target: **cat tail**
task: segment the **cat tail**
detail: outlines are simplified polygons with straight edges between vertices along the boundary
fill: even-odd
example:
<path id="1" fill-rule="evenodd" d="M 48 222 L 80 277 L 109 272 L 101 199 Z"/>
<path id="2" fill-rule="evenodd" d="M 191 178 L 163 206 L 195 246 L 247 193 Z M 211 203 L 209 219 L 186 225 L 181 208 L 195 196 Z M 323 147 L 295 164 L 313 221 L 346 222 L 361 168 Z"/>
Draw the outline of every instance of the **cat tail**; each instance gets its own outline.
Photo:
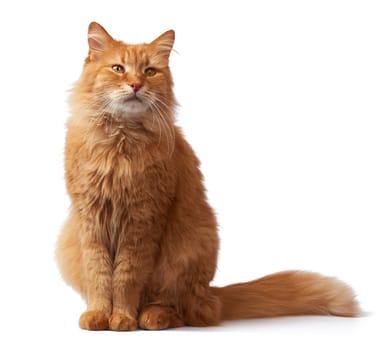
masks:
<path id="1" fill-rule="evenodd" d="M 315 273 L 300 271 L 287 271 L 273 274 L 249 282 L 233 284 L 223 287 L 211 287 L 213 293 L 219 297 L 222 303 L 222 320 L 229 320 L 296 315 L 330 315 L 350 317 L 358 316 L 359 310 L 353 291 L 349 286 L 335 278 L 323 276 Z"/>

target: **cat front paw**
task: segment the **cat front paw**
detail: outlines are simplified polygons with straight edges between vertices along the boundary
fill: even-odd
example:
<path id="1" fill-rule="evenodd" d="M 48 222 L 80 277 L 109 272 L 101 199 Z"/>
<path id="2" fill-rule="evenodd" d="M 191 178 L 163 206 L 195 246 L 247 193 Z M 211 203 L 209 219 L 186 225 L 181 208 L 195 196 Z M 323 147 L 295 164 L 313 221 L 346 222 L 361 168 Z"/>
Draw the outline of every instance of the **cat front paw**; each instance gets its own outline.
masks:
<path id="1" fill-rule="evenodd" d="M 113 313 L 110 318 L 109 321 L 109 329 L 113 331 L 132 331 L 137 329 L 137 321 L 133 318 L 129 316 L 119 313 Z"/>
<path id="2" fill-rule="evenodd" d="M 109 328 L 109 318 L 107 314 L 105 312 L 101 311 L 85 311 L 81 316 L 79 320 L 79 326 L 81 329 L 90 330 L 108 330 Z"/>

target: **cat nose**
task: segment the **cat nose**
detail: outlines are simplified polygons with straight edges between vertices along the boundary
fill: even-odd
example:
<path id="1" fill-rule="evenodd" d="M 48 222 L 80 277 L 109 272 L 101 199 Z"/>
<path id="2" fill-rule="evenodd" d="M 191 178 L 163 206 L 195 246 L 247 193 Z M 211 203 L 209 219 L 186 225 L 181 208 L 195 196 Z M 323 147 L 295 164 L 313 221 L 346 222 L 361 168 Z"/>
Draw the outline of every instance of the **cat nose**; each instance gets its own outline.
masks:
<path id="1" fill-rule="evenodd" d="M 129 86 L 134 90 L 132 91 L 136 92 L 143 86 L 139 83 L 135 82 L 136 83 L 130 83 Z"/>

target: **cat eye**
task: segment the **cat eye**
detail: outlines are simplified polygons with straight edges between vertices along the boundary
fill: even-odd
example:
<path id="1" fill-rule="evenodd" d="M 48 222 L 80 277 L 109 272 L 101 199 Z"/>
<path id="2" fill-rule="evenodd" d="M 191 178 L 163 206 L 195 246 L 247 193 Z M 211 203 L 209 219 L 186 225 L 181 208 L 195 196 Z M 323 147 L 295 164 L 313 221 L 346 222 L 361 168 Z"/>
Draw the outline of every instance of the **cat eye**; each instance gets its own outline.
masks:
<path id="1" fill-rule="evenodd" d="M 112 70 L 118 73 L 124 73 L 125 70 L 123 66 L 121 65 L 114 65 L 110 68 L 112 68 Z"/>
<path id="2" fill-rule="evenodd" d="M 151 67 L 147 68 L 146 68 L 144 72 L 146 76 L 151 77 L 155 75 L 157 73 L 155 69 L 153 68 L 149 68 Z"/>

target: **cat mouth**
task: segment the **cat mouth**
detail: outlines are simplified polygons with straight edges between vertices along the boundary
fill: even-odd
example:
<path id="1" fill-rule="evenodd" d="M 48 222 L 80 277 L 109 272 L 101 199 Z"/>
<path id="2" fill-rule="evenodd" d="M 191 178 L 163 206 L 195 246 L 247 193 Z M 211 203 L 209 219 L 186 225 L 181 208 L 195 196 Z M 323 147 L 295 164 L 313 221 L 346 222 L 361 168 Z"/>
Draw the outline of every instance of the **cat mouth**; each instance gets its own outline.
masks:
<path id="1" fill-rule="evenodd" d="M 124 103 L 138 102 L 142 103 L 141 97 L 140 99 L 136 94 L 133 94 L 133 95 L 125 97 L 123 100 Z"/>

